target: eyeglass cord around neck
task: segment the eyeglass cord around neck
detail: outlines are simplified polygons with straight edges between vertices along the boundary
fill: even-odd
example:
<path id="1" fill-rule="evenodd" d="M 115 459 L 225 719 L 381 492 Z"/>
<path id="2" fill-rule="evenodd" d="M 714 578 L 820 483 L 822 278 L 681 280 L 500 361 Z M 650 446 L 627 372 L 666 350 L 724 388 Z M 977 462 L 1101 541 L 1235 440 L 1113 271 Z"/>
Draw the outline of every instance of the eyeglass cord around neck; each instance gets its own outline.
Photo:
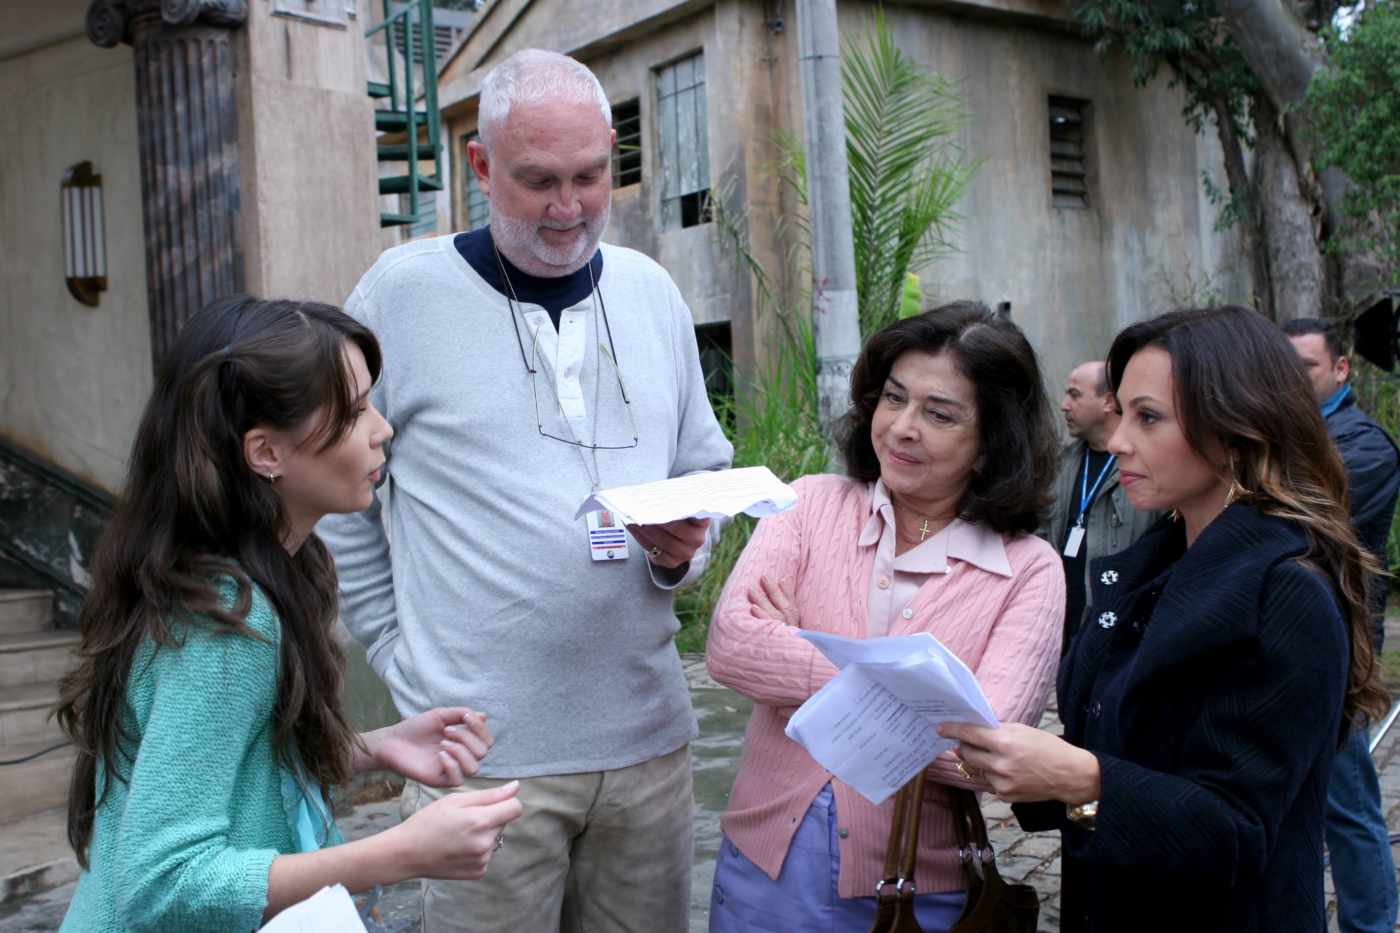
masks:
<path id="1" fill-rule="evenodd" d="M 631 427 L 632 444 L 619 446 L 604 445 L 604 449 L 630 449 L 636 447 L 639 441 L 635 421 L 630 409 L 630 401 L 623 380 L 604 300 L 596 282 L 590 260 L 587 264 L 594 315 L 595 349 L 595 389 L 591 443 L 585 444 L 579 440 L 568 417 L 564 415 L 564 422 L 569 432 L 570 439 L 559 438 L 545 431 L 540 416 L 537 395 L 536 400 L 537 429 L 542 436 L 567 444 L 576 450 L 594 492 L 600 488 L 601 472 L 598 463 L 598 426 L 601 419 L 600 396 L 603 376 L 601 359 L 603 351 L 597 325 L 600 310 L 609 347 L 607 351 L 613 366 L 620 395 Z M 534 385 L 540 374 L 533 362 L 538 352 L 539 326 L 532 331 L 532 347 L 530 357 L 526 357 L 517 317 L 524 317 L 517 307 L 520 302 L 499 250 L 493 242 L 492 247 L 499 271 L 508 291 L 507 298 L 511 318 L 523 364 Z M 551 378 L 547 380 L 557 409 L 563 415 L 563 408 L 558 389 Z M 592 470 L 583 454 L 584 447 L 592 451 Z"/>

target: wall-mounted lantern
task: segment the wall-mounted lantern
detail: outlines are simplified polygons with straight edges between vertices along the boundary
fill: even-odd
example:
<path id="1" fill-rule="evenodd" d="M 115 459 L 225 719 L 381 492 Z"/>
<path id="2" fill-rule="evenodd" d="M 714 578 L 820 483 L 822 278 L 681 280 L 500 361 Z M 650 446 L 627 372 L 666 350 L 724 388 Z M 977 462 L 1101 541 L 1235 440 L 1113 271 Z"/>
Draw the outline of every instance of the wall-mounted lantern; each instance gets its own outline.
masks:
<path id="1" fill-rule="evenodd" d="M 64 174 L 61 186 L 66 284 L 74 298 L 85 305 L 97 307 L 100 293 L 108 288 L 101 176 L 94 173 L 90 162 L 84 161 L 69 168 Z"/>

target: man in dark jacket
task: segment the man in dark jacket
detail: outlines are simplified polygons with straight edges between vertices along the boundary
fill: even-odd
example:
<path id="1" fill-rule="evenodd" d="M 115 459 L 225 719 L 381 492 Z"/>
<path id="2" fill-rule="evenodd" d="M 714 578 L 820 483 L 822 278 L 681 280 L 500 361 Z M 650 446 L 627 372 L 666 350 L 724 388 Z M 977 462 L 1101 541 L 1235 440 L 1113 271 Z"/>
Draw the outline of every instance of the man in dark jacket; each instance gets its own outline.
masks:
<path id="1" fill-rule="evenodd" d="M 1383 568 L 1387 562 L 1386 545 L 1400 487 L 1400 456 L 1390 436 L 1358 407 L 1349 383 L 1349 361 L 1335 324 L 1317 319 L 1300 319 L 1287 322 L 1284 327 L 1301 359 L 1331 435 L 1346 467 L 1353 525 L 1362 544 L 1375 555 Z M 1338 903 L 1338 920 L 1341 933 L 1392 933 L 1397 917 L 1396 875 L 1374 765 L 1368 751 L 1365 727 L 1355 728 L 1336 758 L 1328 790 L 1326 833 Z M 1375 650 L 1379 656 L 1384 635 L 1384 613 L 1388 584 L 1384 578 L 1376 577 L 1368 588 Z"/>

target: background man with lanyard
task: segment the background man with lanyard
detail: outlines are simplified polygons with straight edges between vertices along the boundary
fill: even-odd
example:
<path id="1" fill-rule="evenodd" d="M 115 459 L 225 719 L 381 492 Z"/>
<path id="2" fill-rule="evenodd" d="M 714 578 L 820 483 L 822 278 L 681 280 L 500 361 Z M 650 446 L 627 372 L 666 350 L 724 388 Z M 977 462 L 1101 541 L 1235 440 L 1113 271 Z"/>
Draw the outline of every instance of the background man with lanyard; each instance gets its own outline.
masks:
<path id="1" fill-rule="evenodd" d="M 1120 418 L 1114 397 L 1108 388 L 1105 363 L 1091 360 L 1076 367 L 1069 376 L 1061 409 L 1072 441 L 1062 450 L 1054 504 L 1046 527 L 1039 534 L 1061 553 L 1066 575 L 1067 605 L 1062 651 L 1079 628 L 1088 593 L 1088 569 L 1091 560 L 1123 550 L 1132 543 L 1159 517 L 1157 513 L 1135 511 L 1120 487 L 1115 457 L 1106 450 L 1107 443 Z"/>
<path id="2" fill-rule="evenodd" d="M 572 58 L 529 49 L 501 61 L 482 81 L 478 142 L 469 143 L 469 164 L 491 205 L 490 228 L 404 244 L 385 253 L 358 285 L 346 309 L 373 329 L 383 345 L 384 371 L 373 398 L 396 432 L 388 454 L 392 553 L 378 507 L 322 525 L 337 559 L 346 621 L 405 715 L 436 705 L 466 705 L 486 714 L 496 742 L 463 788 L 475 790 L 518 779 L 524 814 L 509 829 L 485 879 L 424 882 L 424 930 L 508 933 L 595 930 L 677 933 L 688 926 L 693 797 L 688 743 L 698 732 L 676 647 L 672 589 L 699 575 L 715 528 L 690 520 L 626 529 L 573 515 L 592 490 L 727 467 L 733 454 L 708 403 L 689 310 L 669 274 L 640 253 L 599 243 L 609 218 L 613 134 L 609 101 L 593 73 Z M 444 792 L 409 783 L 401 809 L 410 814 Z"/>

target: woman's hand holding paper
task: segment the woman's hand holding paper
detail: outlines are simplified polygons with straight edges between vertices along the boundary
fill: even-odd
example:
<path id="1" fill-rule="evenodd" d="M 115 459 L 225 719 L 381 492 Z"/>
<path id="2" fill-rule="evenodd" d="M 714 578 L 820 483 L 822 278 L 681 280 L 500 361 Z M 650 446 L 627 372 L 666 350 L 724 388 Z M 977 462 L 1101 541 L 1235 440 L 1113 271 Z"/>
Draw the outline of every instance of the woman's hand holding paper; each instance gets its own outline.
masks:
<path id="1" fill-rule="evenodd" d="M 1043 730 L 1018 723 L 1007 723 L 992 729 L 961 723 L 945 723 L 939 730 L 941 735 L 960 742 L 957 750 L 971 778 L 985 780 L 997 795 L 1012 803 L 1052 799 L 1075 805 L 1099 799 L 1100 779 L 1098 760 L 1093 754 Z"/>

